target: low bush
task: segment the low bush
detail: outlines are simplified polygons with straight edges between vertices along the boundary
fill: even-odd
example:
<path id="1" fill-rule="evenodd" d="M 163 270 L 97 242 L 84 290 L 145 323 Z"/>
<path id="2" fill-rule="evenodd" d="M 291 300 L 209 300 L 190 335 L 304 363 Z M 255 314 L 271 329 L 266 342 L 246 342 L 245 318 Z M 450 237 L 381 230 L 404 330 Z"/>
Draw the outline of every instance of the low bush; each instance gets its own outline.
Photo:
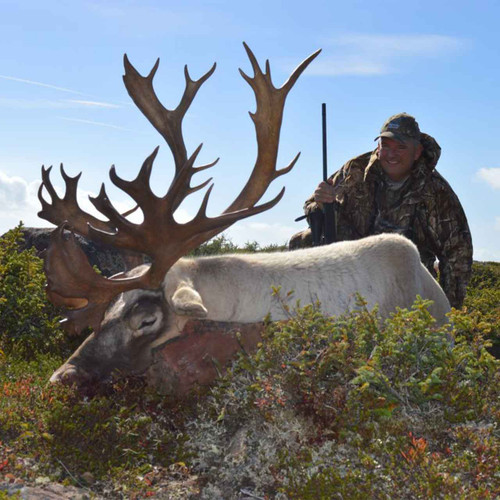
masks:
<path id="1" fill-rule="evenodd" d="M 500 263 L 496 262 L 487 262 L 481 263 L 475 262 L 473 265 L 473 271 L 471 280 L 468 287 L 464 305 L 467 313 L 478 321 L 482 321 L 487 322 L 490 326 L 490 331 L 486 333 L 486 337 L 491 341 L 490 351 L 496 358 L 500 358 Z"/>
<path id="2" fill-rule="evenodd" d="M 17 373 L 13 372 L 12 365 L 0 365 L 0 460 L 0 481 L 34 483 L 40 478 L 95 490 L 113 497 L 135 498 L 153 491 L 153 478 L 159 476 L 171 478 L 180 474 L 189 458 L 184 445 L 183 423 L 190 411 L 190 405 L 172 402 L 149 391 L 142 380 L 121 381 L 90 398 L 85 398 L 73 388 L 58 386 L 47 386 L 46 380 L 56 366 L 50 359 L 44 364 L 39 361 L 38 366 L 16 363 Z"/>
<path id="3" fill-rule="evenodd" d="M 202 244 L 191 252 L 189 256 L 209 256 L 226 254 L 231 253 L 245 253 L 268 252 L 283 251 L 287 249 L 287 245 L 269 244 L 271 245 L 262 246 L 256 241 L 246 243 L 241 247 L 233 243 L 225 234 L 221 234 Z"/>
<path id="4" fill-rule="evenodd" d="M 500 492 L 500 444 L 497 428 L 500 415 L 499 362 L 487 352 L 484 334 L 488 326 L 466 321 L 464 312 L 455 312 L 452 318 L 456 326 L 435 328 L 424 301 L 417 301 L 411 311 L 400 310 L 382 325 L 375 311 L 367 311 L 361 301 L 359 310 L 338 319 L 324 318 L 317 307 L 309 306 L 295 311 L 288 323 L 269 324 L 262 345 L 254 356 L 242 355 L 204 404 L 201 416 L 192 424 L 189 445 L 196 455 L 195 470 L 206 478 L 205 497 L 230 498 L 235 491 L 246 490 L 257 496 L 305 499 L 329 498 L 495 498 Z M 455 337 L 454 347 L 450 345 L 450 334 Z"/>
<path id="5" fill-rule="evenodd" d="M 26 358 L 34 358 L 40 353 L 59 352 L 64 340 L 63 332 L 59 325 L 59 318 L 56 310 L 48 301 L 44 292 L 45 276 L 43 269 L 43 261 L 35 255 L 35 249 L 19 251 L 19 244 L 23 239 L 22 224 L 0 237 L 0 347 L 6 354 L 17 355 Z"/>

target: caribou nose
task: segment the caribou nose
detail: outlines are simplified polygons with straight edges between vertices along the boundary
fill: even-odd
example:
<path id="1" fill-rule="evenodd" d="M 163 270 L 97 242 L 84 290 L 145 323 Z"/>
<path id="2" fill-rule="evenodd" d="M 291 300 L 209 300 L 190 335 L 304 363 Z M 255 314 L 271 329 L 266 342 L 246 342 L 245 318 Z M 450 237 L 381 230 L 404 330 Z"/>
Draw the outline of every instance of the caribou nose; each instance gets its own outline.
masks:
<path id="1" fill-rule="evenodd" d="M 88 373 L 74 365 L 68 364 L 61 367 L 53 373 L 49 380 L 51 384 L 61 383 L 65 385 L 80 385 L 90 379 L 90 377 Z"/>

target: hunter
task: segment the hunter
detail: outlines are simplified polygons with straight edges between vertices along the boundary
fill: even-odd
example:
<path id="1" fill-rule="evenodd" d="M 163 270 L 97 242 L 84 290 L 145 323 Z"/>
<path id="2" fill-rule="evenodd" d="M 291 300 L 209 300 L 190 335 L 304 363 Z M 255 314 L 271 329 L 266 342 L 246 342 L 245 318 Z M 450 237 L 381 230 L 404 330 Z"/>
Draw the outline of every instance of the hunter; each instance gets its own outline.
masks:
<path id="1" fill-rule="evenodd" d="M 442 150 L 433 137 L 421 132 L 415 118 L 405 113 L 400 113 L 389 118 L 383 125 L 379 135 L 376 149 L 352 159 L 326 181 L 319 184 L 314 193 L 305 203 L 304 210 L 310 225 L 312 220 L 323 217 L 323 203 L 335 203 L 336 221 L 335 233 L 337 241 L 358 239 L 370 235 L 388 232 L 396 232 L 406 236 L 416 244 L 422 261 L 433 276 L 437 276 L 434 264 L 437 258 L 439 262 L 439 281 L 453 307 L 461 308 L 472 269 L 472 240 L 466 217 L 458 198 L 447 182 L 435 169 Z M 292 249 L 313 245 L 311 229 L 293 235 L 288 246 Z"/>

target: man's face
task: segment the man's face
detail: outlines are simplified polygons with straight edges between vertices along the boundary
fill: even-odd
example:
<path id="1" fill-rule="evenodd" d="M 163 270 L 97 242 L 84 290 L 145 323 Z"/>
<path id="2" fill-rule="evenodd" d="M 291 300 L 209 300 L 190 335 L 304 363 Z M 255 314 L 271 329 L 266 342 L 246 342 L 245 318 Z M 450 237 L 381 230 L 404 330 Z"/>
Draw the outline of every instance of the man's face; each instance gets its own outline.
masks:
<path id="1" fill-rule="evenodd" d="M 400 181 L 407 178 L 414 163 L 420 156 L 423 149 L 422 145 L 409 140 L 402 142 L 392 138 L 380 137 L 378 145 L 378 157 L 384 171 L 389 178 L 394 181 Z"/>

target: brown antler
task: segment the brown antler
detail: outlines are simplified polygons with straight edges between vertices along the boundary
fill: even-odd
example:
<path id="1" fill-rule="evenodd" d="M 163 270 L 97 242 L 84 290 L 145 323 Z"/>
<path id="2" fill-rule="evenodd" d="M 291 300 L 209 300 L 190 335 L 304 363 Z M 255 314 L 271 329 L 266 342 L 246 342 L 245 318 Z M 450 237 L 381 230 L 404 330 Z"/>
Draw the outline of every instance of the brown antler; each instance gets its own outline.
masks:
<path id="1" fill-rule="evenodd" d="M 90 199 L 94 205 L 108 220 L 103 222 L 82 211 L 76 201 L 76 189 L 79 176 L 71 178 L 61 169 L 66 185 L 66 194 L 62 200 L 57 196 L 49 178 L 50 170 L 42 169 L 43 182 L 39 192 L 42 208 L 40 216 L 60 226 L 54 233 L 46 259 L 46 270 L 49 294 L 53 301 L 67 305 L 84 304 L 80 309 L 72 310 L 69 316 L 72 330 L 79 330 L 88 323 L 97 331 L 108 303 L 120 292 L 136 288 L 158 288 L 171 265 L 190 250 L 224 230 L 238 220 L 260 213 L 273 207 L 283 197 L 284 189 L 270 202 L 256 206 L 271 182 L 277 177 L 290 171 L 301 153 L 284 169 L 276 170 L 280 129 L 286 96 L 300 75 L 320 51 L 315 52 L 300 64 L 281 88 L 275 88 L 272 84 L 268 60 L 264 74 L 250 49 L 244 44 L 254 72 L 253 79 L 240 71 L 255 93 L 257 105 L 256 113 L 250 115 L 255 125 L 258 147 L 257 160 L 249 180 L 239 195 L 219 217 L 207 218 L 206 210 L 213 185 L 207 190 L 196 217 L 183 225 L 175 221 L 173 213 L 187 196 L 207 185 L 211 179 L 195 187 L 190 186 L 192 175 L 212 166 L 218 161 L 199 167 L 193 167 L 202 145 L 188 158 L 182 134 L 182 119 L 199 89 L 215 70 L 215 64 L 200 80 L 192 81 L 185 67 L 186 88 L 179 105 L 175 110 L 168 110 L 160 103 L 153 89 L 153 80 L 159 60 L 147 77 L 142 77 L 124 56 L 125 69 L 124 82 L 131 97 L 147 118 L 166 140 L 173 154 L 175 166 L 175 176 L 165 196 L 157 197 L 150 188 L 150 175 L 158 148 L 147 158 L 135 180 L 126 182 L 117 175 L 114 166 L 110 170 L 110 180 L 133 199 L 143 212 L 143 223 L 134 224 L 116 210 L 109 200 L 103 185 L 98 196 Z M 152 265 L 143 275 L 126 279 L 105 279 L 95 274 L 72 238 L 66 240 L 62 232 L 66 226 L 94 240 L 120 248 L 141 252 L 151 256 Z M 43 199 L 42 190 L 45 186 L 52 200 L 52 205 Z"/>

